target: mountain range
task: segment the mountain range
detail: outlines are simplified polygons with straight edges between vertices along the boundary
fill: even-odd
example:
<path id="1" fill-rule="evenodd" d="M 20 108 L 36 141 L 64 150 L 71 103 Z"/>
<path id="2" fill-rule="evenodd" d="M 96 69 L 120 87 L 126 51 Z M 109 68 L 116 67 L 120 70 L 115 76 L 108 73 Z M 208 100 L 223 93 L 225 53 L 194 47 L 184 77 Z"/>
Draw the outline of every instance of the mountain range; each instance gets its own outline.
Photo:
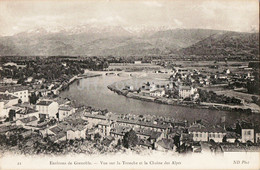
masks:
<path id="1" fill-rule="evenodd" d="M 0 37 L 0 56 L 14 55 L 17 56 L 53 56 L 57 55 L 76 56 L 107 56 L 111 55 L 116 56 L 128 56 L 167 55 L 171 54 L 186 55 L 196 55 L 200 56 L 207 55 L 217 55 L 221 54 L 226 55 L 244 55 L 255 56 L 259 54 L 259 33 L 244 33 L 218 30 L 200 29 L 164 29 L 135 32 L 135 31 L 118 26 L 98 27 L 84 25 L 70 29 L 61 29 L 51 32 L 41 28 L 19 33 L 12 36 L 4 36 Z"/>

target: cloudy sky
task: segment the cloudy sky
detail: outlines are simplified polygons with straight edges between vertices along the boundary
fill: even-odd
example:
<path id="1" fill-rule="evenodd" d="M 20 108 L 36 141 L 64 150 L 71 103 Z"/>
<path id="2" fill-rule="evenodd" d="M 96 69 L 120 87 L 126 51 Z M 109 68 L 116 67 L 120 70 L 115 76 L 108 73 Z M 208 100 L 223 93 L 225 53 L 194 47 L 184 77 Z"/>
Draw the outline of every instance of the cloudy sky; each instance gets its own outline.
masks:
<path id="1" fill-rule="evenodd" d="M 138 29 L 144 27 L 150 28 L 155 27 L 186 28 L 195 28 L 218 29 L 247 32 L 258 30 L 259 20 L 259 4 L 258 0 L 162 0 L 158 1 L 148 0 L 100 0 L 96 1 L 92 0 L 83 0 L 79 1 L 65 0 L 18 0 L 0 0 L 0 35 L 12 35 L 24 31 L 40 27 L 51 30 L 74 27 L 79 25 L 94 24 L 101 26 L 111 25 L 120 26 L 127 28 Z"/>

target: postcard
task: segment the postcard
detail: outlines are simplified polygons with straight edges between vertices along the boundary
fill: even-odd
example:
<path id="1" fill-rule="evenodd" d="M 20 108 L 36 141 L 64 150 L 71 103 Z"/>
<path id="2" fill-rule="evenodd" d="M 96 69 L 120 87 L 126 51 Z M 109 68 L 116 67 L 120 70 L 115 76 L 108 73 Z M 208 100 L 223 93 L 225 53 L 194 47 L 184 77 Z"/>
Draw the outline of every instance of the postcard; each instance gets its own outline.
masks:
<path id="1" fill-rule="evenodd" d="M 253 0 L 97 0 L 0 0 L 0 169 L 6 170 L 67 169 L 217 169 L 260 169 L 260 116 L 259 73 L 259 1 Z"/>

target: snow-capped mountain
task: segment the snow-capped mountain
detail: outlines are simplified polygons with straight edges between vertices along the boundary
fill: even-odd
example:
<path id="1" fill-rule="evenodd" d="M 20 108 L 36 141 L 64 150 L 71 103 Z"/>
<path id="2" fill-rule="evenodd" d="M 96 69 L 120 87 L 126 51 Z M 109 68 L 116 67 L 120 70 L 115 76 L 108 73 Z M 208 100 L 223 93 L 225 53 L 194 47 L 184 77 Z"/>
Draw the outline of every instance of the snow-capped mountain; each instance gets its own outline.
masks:
<path id="1" fill-rule="evenodd" d="M 200 29 L 173 29 L 170 27 L 151 27 L 144 25 L 133 27 L 111 26 L 113 25 L 102 26 L 90 24 L 85 24 L 79 26 L 63 28 L 65 27 L 53 27 L 37 28 L 26 31 L 10 36 L 0 37 L 0 56 L 7 55 L 18 55 L 22 56 L 31 55 L 42 55 L 46 56 L 53 55 L 69 55 L 73 56 L 84 55 L 94 56 L 92 55 L 105 56 L 112 55 L 116 56 L 141 55 L 152 55 L 171 54 L 181 49 L 189 47 L 200 42 L 205 39 L 211 37 L 217 42 L 219 40 L 211 36 L 220 33 L 226 34 L 227 31 L 210 30 Z M 229 36 L 231 35 L 227 34 L 227 40 Z"/>

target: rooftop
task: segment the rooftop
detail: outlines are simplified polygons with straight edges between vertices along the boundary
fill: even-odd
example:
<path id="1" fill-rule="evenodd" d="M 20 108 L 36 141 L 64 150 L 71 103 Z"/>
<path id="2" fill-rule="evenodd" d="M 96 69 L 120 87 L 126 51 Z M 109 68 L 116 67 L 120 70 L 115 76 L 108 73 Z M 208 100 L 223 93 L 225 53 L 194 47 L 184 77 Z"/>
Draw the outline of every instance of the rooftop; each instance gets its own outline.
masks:
<path id="1" fill-rule="evenodd" d="M 18 92 L 21 91 L 28 90 L 28 87 L 26 86 L 20 86 L 14 85 L 16 86 L 1 86 L 0 88 L 0 92 L 4 92 L 8 91 L 10 93 Z"/>
<path id="2" fill-rule="evenodd" d="M 32 117 L 27 117 L 19 120 L 22 121 L 20 122 L 27 124 L 25 123 L 29 123 L 37 120 L 37 117 L 35 116 L 30 116 Z"/>
<path id="3" fill-rule="evenodd" d="M 179 86 L 179 90 L 190 90 L 191 88 L 191 86 Z"/>
<path id="4" fill-rule="evenodd" d="M 165 149 L 172 150 L 174 146 L 173 140 L 172 139 L 168 139 L 164 138 L 163 139 L 158 141 L 158 142 L 156 143 Z"/>
<path id="5" fill-rule="evenodd" d="M 70 111 L 74 108 L 71 107 L 66 105 L 67 106 L 61 106 L 60 105 L 59 110 Z"/>
<path id="6" fill-rule="evenodd" d="M 19 98 L 15 96 L 10 94 L 0 93 L 0 101 L 4 101 L 11 100 Z"/>
<path id="7" fill-rule="evenodd" d="M 210 126 L 206 127 L 202 125 L 198 124 L 194 124 L 196 125 L 192 125 L 189 129 L 190 132 L 201 132 L 216 133 L 225 133 L 226 131 L 222 128 L 218 126 Z"/>
<path id="8" fill-rule="evenodd" d="M 49 106 L 53 101 L 45 100 L 43 100 L 39 102 L 36 104 L 39 105 Z"/>

